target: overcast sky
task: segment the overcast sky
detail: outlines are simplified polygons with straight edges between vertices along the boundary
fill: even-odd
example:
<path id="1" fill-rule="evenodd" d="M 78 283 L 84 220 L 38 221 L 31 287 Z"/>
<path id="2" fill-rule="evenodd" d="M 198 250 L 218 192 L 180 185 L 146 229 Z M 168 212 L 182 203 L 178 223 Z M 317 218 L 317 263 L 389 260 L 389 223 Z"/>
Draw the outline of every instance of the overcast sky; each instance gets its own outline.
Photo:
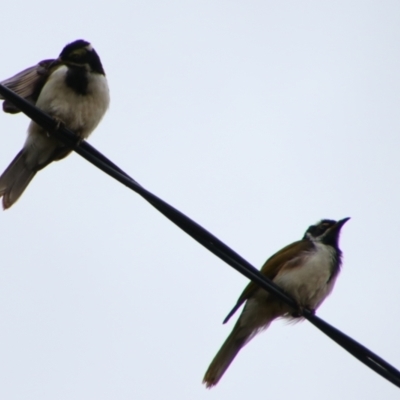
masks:
<path id="1" fill-rule="evenodd" d="M 101 57 L 111 89 L 111 108 L 89 141 L 143 185 L 197 221 L 257 267 L 283 246 L 302 237 L 307 227 L 322 218 L 352 218 L 343 229 L 341 239 L 345 262 L 333 293 L 317 313 L 400 369 L 400 300 L 399 213 L 400 149 L 400 3 L 396 1 L 114 1 L 110 2 L 84 1 L 54 2 L 39 0 L 33 2 L 10 1 L 2 7 L 0 80 L 44 59 L 57 57 L 65 44 L 79 38 L 90 40 Z M 52 164 L 36 176 L 20 200 L 9 211 L 1 212 L 0 321 L 0 398 L 53 400 L 86 399 L 272 399 L 399 399 L 399 390 L 349 355 L 307 321 L 293 326 L 277 321 L 242 350 L 216 388 L 207 391 L 201 383 L 205 370 L 232 328 L 234 319 L 224 326 L 222 322 L 248 281 L 187 236 L 138 196 L 74 154 L 61 162 Z M 29 121 L 25 115 L 0 115 L 0 170 L 4 170 L 22 146 Z"/>

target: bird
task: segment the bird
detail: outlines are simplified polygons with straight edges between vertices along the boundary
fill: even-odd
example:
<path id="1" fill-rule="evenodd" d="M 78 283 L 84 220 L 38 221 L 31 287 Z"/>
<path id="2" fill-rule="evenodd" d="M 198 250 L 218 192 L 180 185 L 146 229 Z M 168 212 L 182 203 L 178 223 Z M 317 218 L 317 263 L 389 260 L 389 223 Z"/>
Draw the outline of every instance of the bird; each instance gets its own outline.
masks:
<path id="1" fill-rule="evenodd" d="M 70 129 L 77 137 L 77 143 L 87 138 L 100 122 L 109 106 L 110 98 L 107 80 L 101 61 L 97 53 L 88 41 L 80 39 L 67 44 L 63 49 L 57 59 L 49 59 L 41 61 L 36 65 L 26 69 L 0 83 L 32 103 L 57 121 L 58 126 L 63 125 Z M 32 120 L 28 128 L 28 134 L 23 147 L 0 177 L 0 195 L 4 209 L 11 207 L 20 197 L 37 172 L 52 162 L 63 159 L 71 152 L 69 148 L 51 136 L 51 132 L 47 132 Z M 3 103 L 3 111 L 12 115 L 21 111 L 6 99 Z"/>
<path id="2" fill-rule="evenodd" d="M 261 288 L 256 283 L 250 282 L 244 290 L 232 310 L 222 323 L 226 323 L 241 306 L 245 303 L 243 310 L 232 331 L 214 358 L 205 374 L 203 381 L 207 388 L 211 388 L 217 384 L 243 346 L 247 344 L 258 332 L 267 329 L 272 321 L 280 317 L 286 318 L 294 322 L 301 320 L 304 308 L 315 312 L 332 290 L 341 267 L 342 259 L 342 253 L 339 247 L 339 239 L 341 228 L 351 218 L 345 218 L 337 221 L 328 219 L 323 219 L 314 225 L 309 226 L 302 239 L 285 247 L 270 257 L 263 265 L 260 272 L 280 287 L 283 291 L 294 299 L 298 307 L 294 309 L 284 303 L 268 292 Z"/>

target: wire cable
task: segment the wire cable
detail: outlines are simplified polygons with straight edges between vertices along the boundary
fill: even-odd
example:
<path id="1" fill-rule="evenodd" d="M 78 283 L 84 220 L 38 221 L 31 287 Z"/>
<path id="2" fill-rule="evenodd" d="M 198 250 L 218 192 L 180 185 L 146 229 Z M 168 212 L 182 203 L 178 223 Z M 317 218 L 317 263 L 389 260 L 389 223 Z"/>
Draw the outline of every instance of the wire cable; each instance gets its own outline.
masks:
<path id="1" fill-rule="evenodd" d="M 30 118 L 60 141 L 71 148 L 88 161 L 141 196 L 166 217 L 193 238 L 226 263 L 270 293 L 276 296 L 282 301 L 295 309 L 297 303 L 279 287 L 243 258 L 220 240 L 187 216 L 147 190 L 87 142 L 78 143 L 75 135 L 71 131 L 54 120 L 35 106 L 6 87 L 0 84 L 0 94 L 6 99 L 11 102 Z M 356 358 L 380 375 L 395 385 L 400 388 L 400 371 L 364 346 L 317 316 L 310 310 L 305 309 L 302 316 L 306 319 Z"/>

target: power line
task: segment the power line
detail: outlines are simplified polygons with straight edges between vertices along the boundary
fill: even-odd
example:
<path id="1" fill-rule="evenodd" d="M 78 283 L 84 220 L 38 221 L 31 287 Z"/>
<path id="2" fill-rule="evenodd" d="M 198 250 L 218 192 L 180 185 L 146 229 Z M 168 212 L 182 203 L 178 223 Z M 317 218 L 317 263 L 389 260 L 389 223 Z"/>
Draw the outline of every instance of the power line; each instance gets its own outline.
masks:
<path id="1" fill-rule="evenodd" d="M 233 250 L 194 221 L 170 205 L 147 190 L 92 146 L 84 141 L 79 144 L 75 135 L 71 131 L 54 120 L 35 106 L 19 96 L 4 86 L 0 84 L 0 94 L 6 99 L 11 102 L 30 118 L 63 143 L 71 148 L 88 161 L 141 196 L 165 216 L 210 251 L 246 277 L 277 297 L 289 306 L 296 308 L 296 302 L 279 287 Z M 370 350 L 314 314 L 311 310 L 305 309 L 302 316 L 360 361 L 389 381 L 400 388 L 400 372 L 395 368 Z"/>

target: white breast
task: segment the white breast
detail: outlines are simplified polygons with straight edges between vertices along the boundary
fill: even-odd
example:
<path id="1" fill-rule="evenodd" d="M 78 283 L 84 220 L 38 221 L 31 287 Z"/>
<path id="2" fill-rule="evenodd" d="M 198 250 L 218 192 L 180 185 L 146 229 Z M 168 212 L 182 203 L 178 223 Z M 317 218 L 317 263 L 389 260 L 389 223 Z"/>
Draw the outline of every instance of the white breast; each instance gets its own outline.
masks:
<path id="1" fill-rule="evenodd" d="M 88 89 L 87 94 L 83 95 L 77 93 L 66 85 L 65 78 L 67 71 L 67 66 L 61 66 L 50 75 L 40 94 L 36 104 L 39 108 L 64 122 L 68 128 L 75 132 L 82 138 L 87 138 L 96 127 L 101 120 L 109 105 L 109 91 L 106 79 L 104 75 L 92 73 L 88 75 Z M 36 129 L 33 126 L 29 128 Z"/>
<path id="2" fill-rule="evenodd" d="M 274 282 L 280 286 L 296 300 L 301 305 L 313 309 L 317 309 L 318 307 L 329 294 L 333 288 L 336 278 L 336 276 L 331 279 L 332 267 L 334 262 L 335 250 L 330 246 L 325 245 L 321 243 L 315 242 L 316 250 L 309 253 L 302 260 L 302 266 L 285 269 L 275 277 Z"/>

